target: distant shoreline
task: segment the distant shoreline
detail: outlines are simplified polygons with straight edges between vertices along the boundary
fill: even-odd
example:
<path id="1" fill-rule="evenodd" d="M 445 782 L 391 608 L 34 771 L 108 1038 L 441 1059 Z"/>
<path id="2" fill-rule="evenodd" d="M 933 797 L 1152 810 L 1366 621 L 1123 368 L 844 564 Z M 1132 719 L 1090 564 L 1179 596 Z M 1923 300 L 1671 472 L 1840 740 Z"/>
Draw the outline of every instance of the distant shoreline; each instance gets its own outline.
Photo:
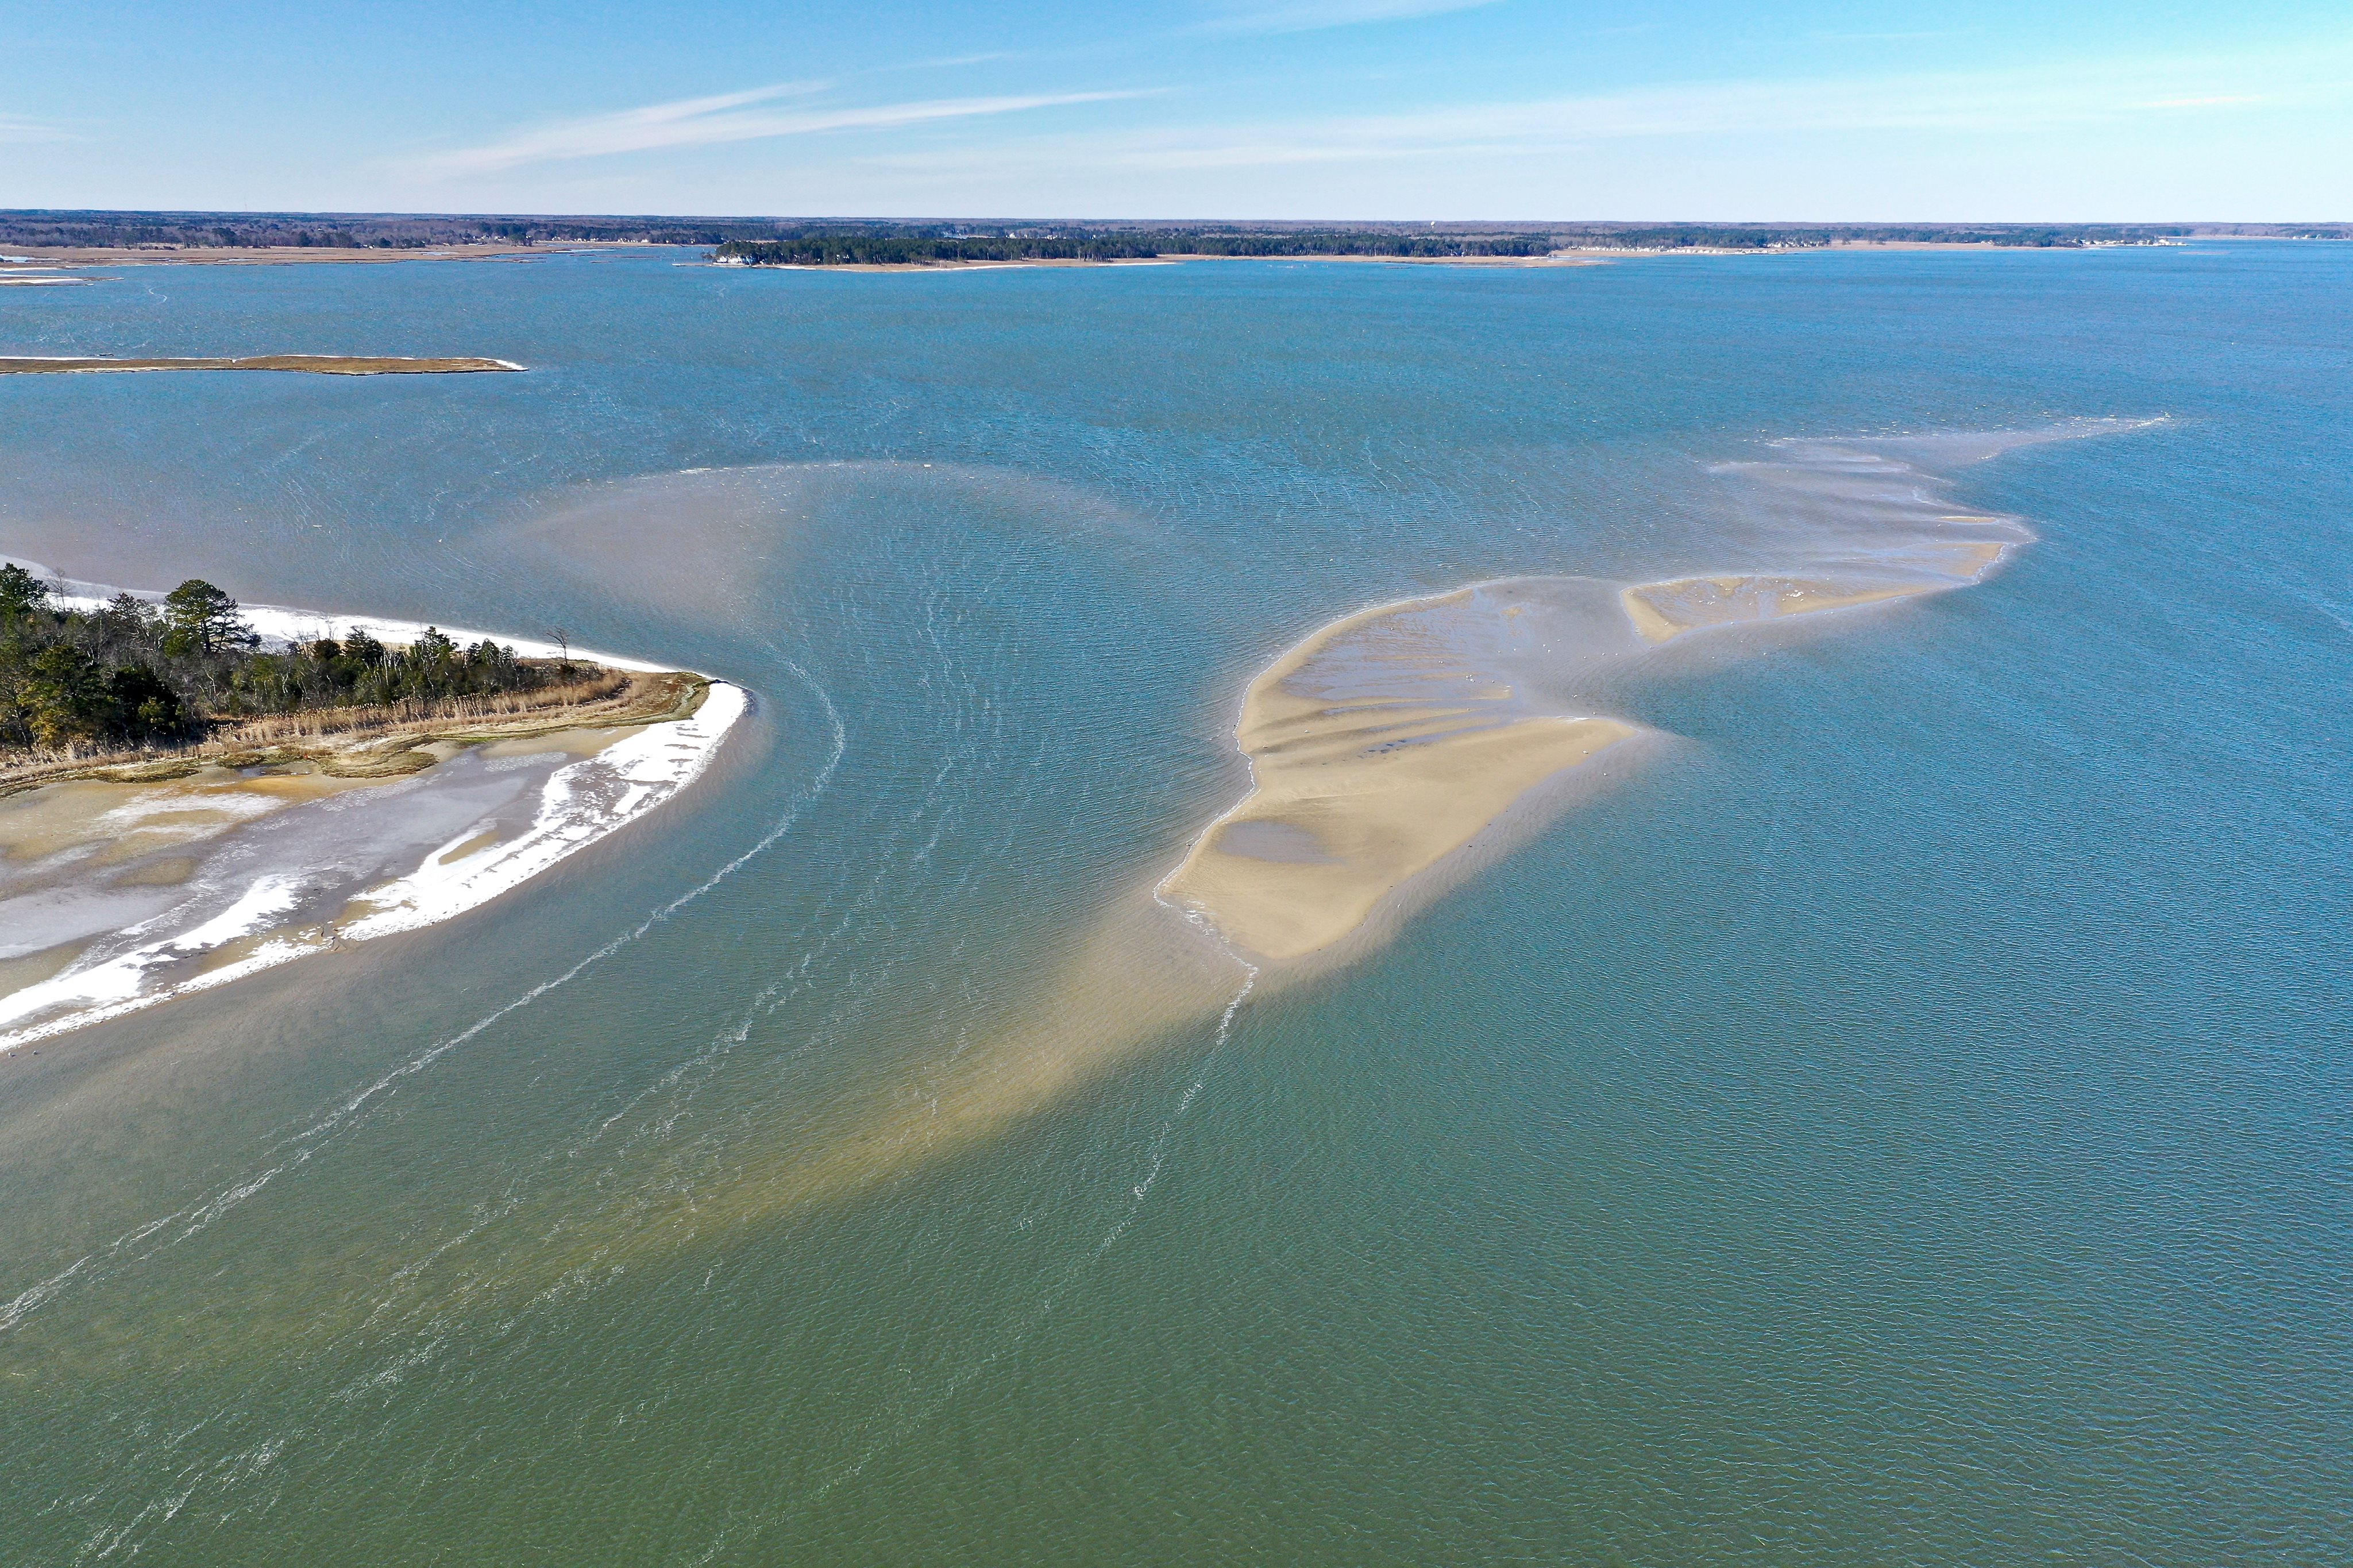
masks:
<path id="1" fill-rule="evenodd" d="M 914 273 L 1030 268 L 1128 268 L 1215 262 L 1309 262 L 1513 268 L 1582 268 L 1673 257 L 1713 258 L 1788 257 L 1856 251 L 1943 251 L 2017 254 L 2179 247 L 2190 241 L 2170 237 L 2093 241 L 2061 247 L 2024 247 L 1989 240 L 1833 239 L 1818 244 L 1750 247 L 1667 246 L 1577 247 L 1535 255 L 1422 255 L 1352 252 L 1243 253 L 1166 252 L 1150 256 L 1088 258 L 924 258 L 890 261 L 749 260 L 720 255 L 701 264 L 707 267 L 748 271 L 818 271 L 845 273 Z"/>
<path id="2" fill-rule="evenodd" d="M 10 258 L 0 261 L 0 278 L 5 278 L 9 266 L 70 267 L 110 267 L 158 265 L 207 265 L 375 264 L 425 260 L 521 260 L 607 249 L 625 242 L 583 243 L 554 246 L 454 244 L 416 248 L 302 247 L 164 247 L 161 246 L 86 247 L 6 244 Z"/>
<path id="3" fill-rule="evenodd" d="M 219 358 L 114 358 L 100 356 L 0 356 L 0 374 L 122 373 L 177 371 L 252 371 L 345 375 L 503 373 L 522 372 L 525 366 L 501 359 L 473 357 L 420 357 L 305 354 L 280 354 Z"/>

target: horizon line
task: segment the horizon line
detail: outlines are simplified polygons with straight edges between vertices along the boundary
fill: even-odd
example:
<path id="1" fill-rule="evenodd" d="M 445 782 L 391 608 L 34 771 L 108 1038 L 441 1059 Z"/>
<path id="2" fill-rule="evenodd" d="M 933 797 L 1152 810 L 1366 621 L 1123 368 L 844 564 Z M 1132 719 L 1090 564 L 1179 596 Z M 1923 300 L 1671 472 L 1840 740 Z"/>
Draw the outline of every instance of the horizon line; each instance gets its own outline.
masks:
<path id="1" fill-rule="evenodd" d="M 1835 218 L 1550 217 L 1504 218 L 1155 216 L 1143 217 L 947 215 L 693 213 L 483 210 L 480 211 L 312 208 L 41 207 L 0 209 L 0 217 L 340 218 L 477 220 L 909 224 L 1045 224 L 1112 226 L 1171 226 L 1280 225 L 1451 227 L 1664 226 L 1891 228 L 1915 226 L 2031 226 L 2128 227 L 2167 225 L 2241 227 L 2353 226 L 2353 218 L 2290 218 L 2232 219 L 2185 217 L 2117 219 L 2060 217 L 1849 219 Z"/>

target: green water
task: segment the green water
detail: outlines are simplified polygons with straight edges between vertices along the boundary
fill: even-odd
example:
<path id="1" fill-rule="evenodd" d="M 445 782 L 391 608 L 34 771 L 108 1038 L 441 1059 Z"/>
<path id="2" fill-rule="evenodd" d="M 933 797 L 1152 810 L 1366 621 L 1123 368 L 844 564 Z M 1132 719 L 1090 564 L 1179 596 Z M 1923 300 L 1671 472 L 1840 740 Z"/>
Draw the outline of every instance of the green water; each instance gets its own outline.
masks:
<path id="1" fill-rule="evenodd" d="M 723 273 L 654 256 L 504 265 L 132 269 L 114 284 L 0 299 L 0 345 L 16 353 L 472 353 L 522 361 L 529 375 L 344 381 L 288 375 L 15 377 L 0 383 L 0 544 L 79 577 L 148 585 L 199 572 L 248 599 L 536 632 L 710 668 L 760 702 L 695 792 L 487 909 L 0 1058 L 0 1561 L 226 1563 L 2339 1563 L 2353 1547 L 2348 704 L 2348 252 L 2311 245 L 2069 256 L 1813 256 L 1533 271 L 1252 264 L 893 277 Z M 1314 626 L 1366 605 L 1519 573 L 1652 577 L 1714 567 L 1754 529 L 1721 465 L 1775 441 L 2164 416 L 2137 435 L 2019 449 L 1956 476 L 1966 504 L 2022 516 L 2042 539 L 1987 584 L 1620 692 L 1627 712 L 1683 740 L 1427 910 L 1360 963 L 1219 1010 L 1093 1008 L 1041 1047 L 1122 1040 L 968 1135 L 923 1131 L 976 1085 L 1011 1083 L 1040 1005 L 1104 921 L 1245 786 L 1229 736 L 1242 683 Z"/>

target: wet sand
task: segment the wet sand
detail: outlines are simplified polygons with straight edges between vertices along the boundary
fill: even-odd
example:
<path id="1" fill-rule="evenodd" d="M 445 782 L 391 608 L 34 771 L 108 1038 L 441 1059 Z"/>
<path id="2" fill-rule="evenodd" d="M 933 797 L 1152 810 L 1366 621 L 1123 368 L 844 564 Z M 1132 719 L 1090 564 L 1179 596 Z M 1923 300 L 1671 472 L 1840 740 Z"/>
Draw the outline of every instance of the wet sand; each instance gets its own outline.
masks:
<path id="1" fill-rule="evenodd" d="M 1621 592 L 1621 601 L 1632 624 L 1646 641 L 1660 645 L 1690 632 L 1711 626 L 1778 618 L 1857 605 L 1936 591 L 1930 584 L 1858 584 L 1776 576 L 1724 575 L 1677 579 L 1630 586 Z"/>

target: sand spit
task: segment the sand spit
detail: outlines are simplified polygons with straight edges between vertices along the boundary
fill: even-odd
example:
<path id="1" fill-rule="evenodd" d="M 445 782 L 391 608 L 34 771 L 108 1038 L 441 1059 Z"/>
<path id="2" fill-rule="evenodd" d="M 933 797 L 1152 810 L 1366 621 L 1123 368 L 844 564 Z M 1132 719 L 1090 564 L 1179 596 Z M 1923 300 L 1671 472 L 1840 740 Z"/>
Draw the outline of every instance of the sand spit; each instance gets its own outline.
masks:
<path id="1" fill-rule="evenodd" d="M 430 358 L 305 354 L 281 354 L 227 358 L 126 358 L 64 356 L 0 356 L 0 374 L 173 371 L 268 371 L 343 375 L 367 375 L 406 374 L 462 374 L 522 371 L 526 367 L 505 360 L 473 357 Z"/>
<path id="2" fill-rule="evenodd" d="M 1581 578 L 1514 578 L 1357 612 L 1324 626 L 1282 655 L 1248 686 L 1234 738 L 1252 773 L 1250 793 L 1203 829 L 1157 893 L 1208 922 L 1255 963 L 1289 964 L 1345 944 L 1380 912 L 1431 895 L 1447 882 L 1445 868 L 1570 776 L 1616 777 L 1606 758 L 1647 731 L 1601 700 L 1672 646 L 1705 633 L 1715 640 L 1799 621 L 1823 627 L 1847 613 L 1974 584 L 2034 535 L 2016 518 L 1952 510 L 1946 480 L 1906 458 L 1954 467 L 2025 445 L 2140 427 L 2144 422 L 2087 421 L 2041 431 L 1888 441 L 1780 442 L 1771 460 L 1717 468 L 1764 522 L 1752 547 L 1781 556 L 1777 563 L 1619 584 Z"/>
<path id="3" fill-rule="evenodd" d="M 229 753 L 174 756 L 115 769 L 100 762 L 0 795 L 0 1052 L 301 957 L 448 920 L 498 897 L 670 799 L 699 777 L 750 701 L 740 687 L 645 662 L 573 647 L 572 655 L 633 674 L 598 700 L 523 712 L 388 720 L 350 733 L 289 730 Z M 366 628 L 386 641 L 411 642 L 427 628 L 412 622 L 248 605 L 244 615 L 267 641 L 282 643 Z M 557 654 L 554 645 L 448 626 L 459 641 L 500 640 L 533 658 Z M 58 601 L 74 608 L 100 603 L 117 591 L 103 584 L 69 582 Z"/>

